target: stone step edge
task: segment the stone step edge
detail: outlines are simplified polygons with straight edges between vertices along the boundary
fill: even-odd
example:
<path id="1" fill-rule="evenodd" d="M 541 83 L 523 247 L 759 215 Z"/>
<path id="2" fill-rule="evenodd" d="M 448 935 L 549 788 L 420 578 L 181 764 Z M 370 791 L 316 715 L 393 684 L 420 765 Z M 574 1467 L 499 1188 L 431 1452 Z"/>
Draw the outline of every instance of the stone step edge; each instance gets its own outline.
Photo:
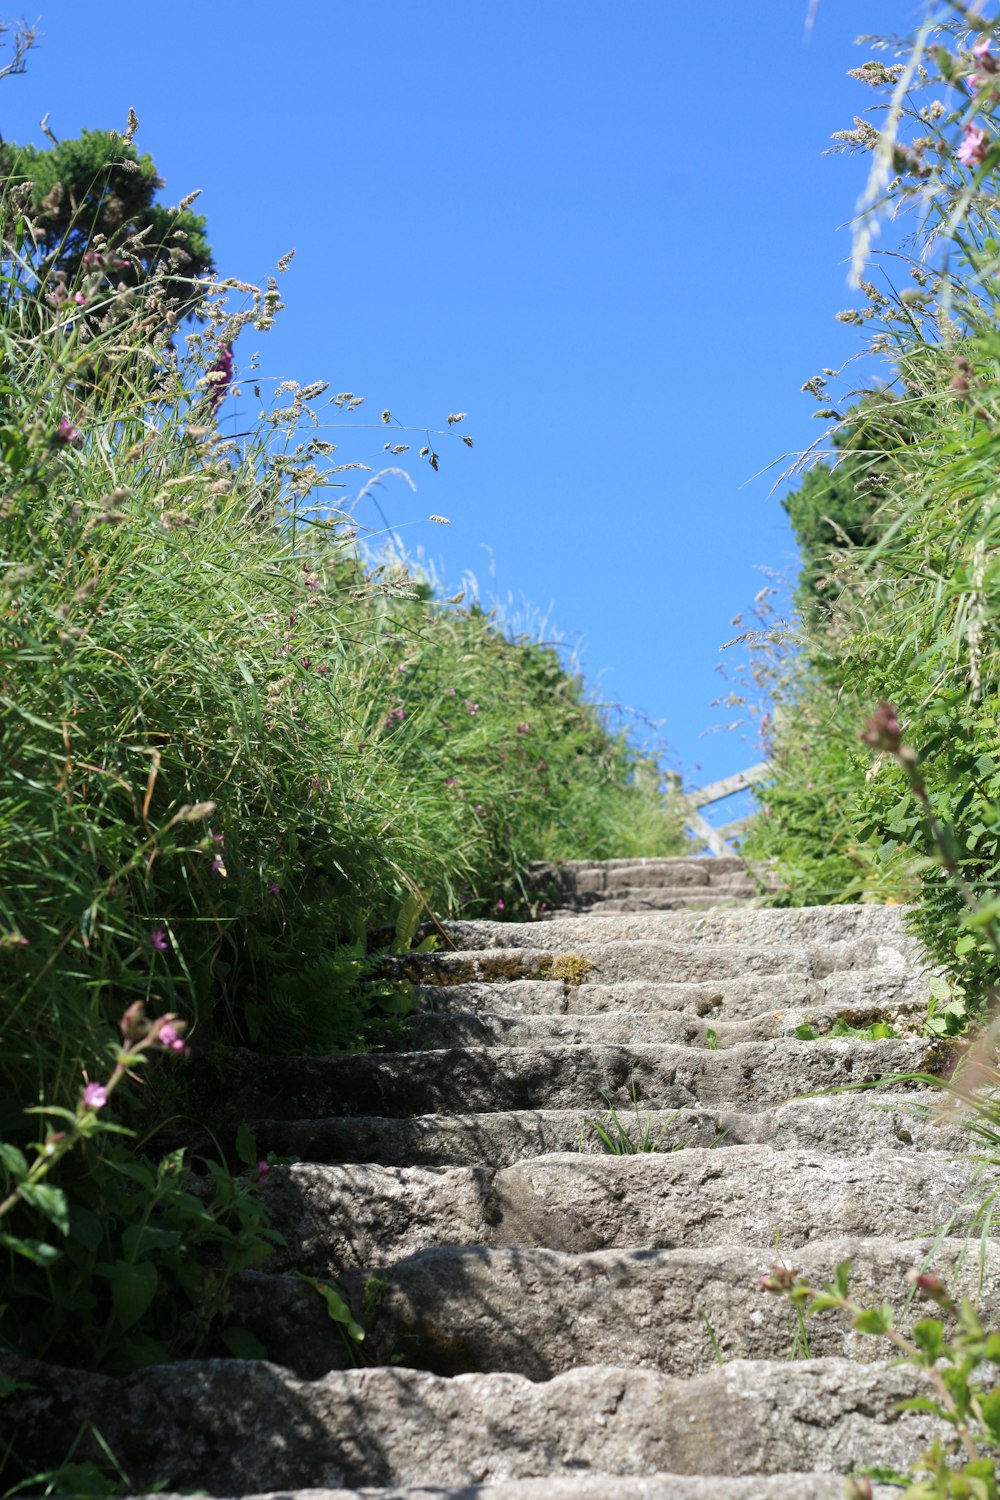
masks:
<path id="1" fill-rule="evenodd" d="M 580 1367 L 540 1384 L 510 1375 L 443 1378 L 394 1366 L 332 1372 L 318 1381 L 301 1381 L 275 1364 L 229 1359 L 144 1368 L 121 1381 L 0 1355 L 0 1368 L 27 1387 L 5 1400 L 5 1413 L 27 1452 L 38 1449 L 38 1468 L 51 1458 L 52 1431 L 82 1432 L 76 1462 L 103 1459 L 91 1429 L 97 1424 L 111 1452 L 125 1452 L 139 1489 L 165 1477 L 176 1487 L 233 1496 L 344 1482 L 355 1490 L 366 1484 L 462 1486 L 497 1469 L 513 1478 L 580 1479 L 580 1468 L 607 1468 L 631 1478 L 658 1472 L 761 1479 L 773 1454 L 772 1474 L 816 1469 L 842 1474 L 868 1461 L 902 1468 L 948 1429 L 923 1413 L 899 1413 L 898 1402 L 926 1389 L 919 1373 L 882 1363 L 861 1366 L 836 1358 L 800 1361 L 738 1361 L 687 1379 L 605 1365 Z"/>
<path id="2" fill-rule="evenodd" d="M 384 1488 L 280 1490 L 239 1497 L 204 1496 L 204 1500 L 843 1500 L 845 1489 L 844 1474 L 796 1471 L 772 1476 L 729 1478 L 658 1473 L 646 1475 L 577 1474 L 442 1487 L 436 1484 Z M 872 1500 L 899 1500 L 899 1487 L 877 1484 L 871 1490 Z M 127 1500 L 186 1500 L 185 1495 L 158 1493 L 145 1496 L 130 1496 Z"/>

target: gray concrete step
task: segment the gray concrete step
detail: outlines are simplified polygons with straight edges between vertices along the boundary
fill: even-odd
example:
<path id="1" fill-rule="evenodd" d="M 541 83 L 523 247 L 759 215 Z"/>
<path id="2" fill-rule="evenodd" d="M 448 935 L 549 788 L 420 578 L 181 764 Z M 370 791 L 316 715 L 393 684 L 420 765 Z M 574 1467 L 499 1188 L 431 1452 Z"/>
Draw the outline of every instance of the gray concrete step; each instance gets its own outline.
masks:
<path id="1" fill-rule="evenodd" d="M 591 1122 L 605 1122 L 605 1110 L 588 1112 L 576 1110 L 495 1111 L 463 1115 L 435 1114 L 400 1119 L 366 1116 L 263 1122 L 256 1129 L 259 1149 L 312 1162 L 365 1162 L 393 1166 L 506 1166 L 530 1157 L 580 1150 L 601 1153 L 600 1139 Z M 802 1099 L 748 1113 L 726 1109 L 647 1110 L 624 1105 L 618 1114 L 620 1124 L 635 1143 L 651 1137 L 666 1152 L 678 1146 L 722 1149 L 739 1144 L 767 1144 L 777 1149 L 825 1151 L 862 1158 L 875 1151 L 940 1151 L 958 1156 L 970 1145 L 952 1109 L 942 1100 L 939 1113 L 927 1106 L 924 1094 L 880 1092 L 861 1096 L 850 1093 Z"/>
<path id="2" fill-rule="evenodd" d="M 939 1152 L 887 1151 L 861 1158 L 757 1145 L 736 1145 L 727 1149 L 697 1148 L 633 1155 L 564 1153 L 531 1158 L 505 1168 L 305 1164 L 271 1170 L 262 1198 L 287 1244 L 272 1262 L 327 1277 L 349 1268 L 382 1266 L 428 1248 L 446 1245 L 546 1248 L 568 1252 L 753 1246 L 764 1254 L 777 1242 L 789 1253 L 811 1240 L 832 1235 L 903 1239 L 936 1226 L 949 1235 L 967 1232 L 971 1219 L 970 1200 L 978 1204 L 999 1178 Z"/>
<path id="3" fill-rule="evenodd" d="M 857 1365 L 834 1358 L 788 1363 L 733 1361 L 686 1381 L 646 1369 L 583 1367 L 540 1384 L 512 1375 L 467 1375 L 448 1380 L 407 1368 L 361 1368 L 307 1382 L 270 1363 L 205 1360 L 141 1369 L 122 1381 L 18 1363 L 18 1375 L 39 1387 L 5 1399 L 5 1415 L 20 1429 L 26 1452 L 35 1453 L 39 1470 L 50 1463 L 53 1431 L 80 1432 L 75 1461 L 103 1461 L 94 1428 L 113 1452 L 124 1456 L 134 1487 L 152 1487 L 168 1472 L 175 1487 L 221 1497 L 372 1486 L 463 1487 L 536 1478 L 533 1500 L 541 1500 L 550 1481 L 587 1485 L 590 1475 L 613 1475 L 629 1485 L 648 1476 L 710 1477 L 714 1483 L 747 1475 L 759 1487 L 768 1475 L 842 1475 L 866 1463 L 904 1469 L 943 1429 L 925 1413 L 899 1412 L 898 1403 L 925 1389 L 919 1374 L 887 1365 Z M 767 1488 L 744 1487 L 732 1500 L 772 1500 Z M 659 1493 L 626 1488 L 614 1493 L 640 1500 L 660 1500 Z M 822 1489 L 781 1491 L 781 1499 L 808 1495 L 828 1500 Z M 707 1500 L 718 1491 L 679 1491 L 684 1500 Z"/>

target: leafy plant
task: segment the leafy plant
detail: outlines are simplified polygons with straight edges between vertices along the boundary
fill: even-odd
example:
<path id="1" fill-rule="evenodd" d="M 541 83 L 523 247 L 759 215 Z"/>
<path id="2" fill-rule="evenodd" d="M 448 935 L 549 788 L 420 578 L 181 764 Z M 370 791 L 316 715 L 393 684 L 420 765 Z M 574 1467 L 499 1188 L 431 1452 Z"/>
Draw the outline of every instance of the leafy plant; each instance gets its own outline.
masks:
<path id="1" fill-rule="evenodd" d="M 761 1290 L 788 1298 L 808 1317 L 834 1309 L 846 1313 L 856 1331 L 887 1340 L 906 1363 L 923 1372 L 929 1384 L 929 1394 L 908 1399 L 903 1408 L 931 1413 L 952 1428 L 953 1438 L 949 1445 L 937 1439 L 907 1475 L 879 1471 L 877 1477 L 902 1486 L 907 1500 L 997 1500 L 996 1456 L 1000 1451 L 1000 1391 L 990 1367 L 1000 1366 L 1000 1332 L 986 1330 L 969 1300 L 954 1301 L 941 1279 L 929 1272 L 913 1271 L 909 1279 L 918 1298 L 936 1304 L 944 1316 L 919 1319 L 908 1337 L 899 1330 L 893 1308 L 887 1303 L 866 1309 L 849 1295 L 850 1260 L 838 1265 L 833 1282 L 818 1289 L 787 1267 L 777 1264 L 759 1280 Z M 851 1481 L 846 1492 L 856 1500 L 872 1496 L 870 1481 L 863 1478 Z"/>

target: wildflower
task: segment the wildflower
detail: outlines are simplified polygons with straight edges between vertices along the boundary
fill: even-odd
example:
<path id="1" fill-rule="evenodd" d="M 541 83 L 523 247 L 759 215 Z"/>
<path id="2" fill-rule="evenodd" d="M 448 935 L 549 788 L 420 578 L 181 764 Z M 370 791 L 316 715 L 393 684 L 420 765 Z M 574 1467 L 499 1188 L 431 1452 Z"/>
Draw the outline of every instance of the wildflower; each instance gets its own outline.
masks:
<path id="1" fill-rule="evenodd" d="M 125 1039 L 130 1042 L 141 1039 L 148 1031 L 149 1027 L 143 1002 L 139 1000 L 130 1005 L 122 1015 L 119 1025 Z"/>
<path id="2" fill-rule="evenodd" d="M 758 1289 L 778 1294 L 790 1291 L 794 1287 L 798 1271 L 776 1264 L 771 1267 L 770 1273 L 764 1273 L 759 1277 Z"/>
<path id="3" fill-rule="evenodd" d="M 53 443 L 62 446 L 78 444 L 81 440 L 81 434 L 74 424 L 64 416 L 60 421 L 52 438 Z"/>
<path id="4" fill-rule="evenodd" d="M 482 804 L 476 804 L 474 810 L 476 814 L 482 816 L 485 810 Z"/>
<path id="5" fill-rule="evenodd" d="M 88 299 L 86 297 L 82 292 L 78 291 L 72 295 L 72 300 L 76 305 L 81 306 L 86 305 Z"/>
<path id="6" fill-rule="evenodd" d="M 445 786 L 453 786 L 457 784 L 457 778 L 453 776 L 450 776 L 445 779 Z"/>
<path id="7" fill-rule="evenodd" d="M 265 1182 L 271 1170 L 270 1164 L 262 1160 L 257 1163 L 256 1173 L 257 1179 L 261 1183 Z"/>
<path id="8" fill-rule="evenodd" d="M 167 1049 L 182 1053 L 187 1051 L 186 1045 L 178 1030 L 170 1022 L 166 1022 L 158 1029 L 157 1040 Z"/>
<path id="9" fill-rule="evenodd" d="M 469 714 L 473 716 L 479 711 L 479 704 L 469 699 L 465 699 L 465 707 Z"/>
<path id="10" fill-rule="evenodd" d="M 276 897 L 280 895 L 283 887 L 277 882 L 272 882 L 269 887 L 269 891 L 271 895 Z"/>
<path id="11" fill-rule="evenodd" d="M 85 1108 L 96 1110 L 101 1108 L 107 1103 L 108 1095 L 106 1087 L 99 1083 L 88 1083 L 84 1089 L 83 1102 Z"/>
<path id="12" fill-rule="evenodd" d="M 211 365 L 206 373 L 206 378 L 209 383 L 208 398 L 212 411 L 216 411 L 226 395 L 233 379 L 235 368 L 232 347 L 228 344 L 221 344 L 216 361 Z"/>
<path id="13" fill-rule="evenodd" d="M 448 696 L 456 696 L 456 689 L 453 687 L 451 687 L 447 690 Z"/>
<path id="14" fill-rule="evenodd" d="M 408 669 L 405 663 L 400 663 L 397 668 L 398 672 L 402 674 Z"/>
<path id="15" fill-rule="evenodd" d="M 518 723 L 516 731 L 519 736 L 527 735 L 530 731 L 530 727 L 528 723 L 521 721 L 523 722 Z"/>
<path id="16" fill-rule="evenodd" d="M 152 947 L 159 952 L 164 952 L 168 950 L 169 944 L 166 931 L 161 927 L 155 927 L 150 934 L 150 942 Z"/>
<path id="17" fill-rule="evenodd" d="M 944 1309 L 950 1311 L 954 1309 L 954 1303 L 940 1277 L 930 1273 L 922 1273 L 914 1269 L 907 1273 L 907 1279 L 915 1288 L 918 1296 L 935 1303 Z"/>
<path id="18" fill-rule="evenodd" d="M 497 901 L 495 910 L 500 911 L 505 911 L 505 904 L 502 898 Z"/>
<path id="19" fill-rule="evenodd" d="M 29 946 L 29 940 L 17 931 L 11 931 L 0 935 L 0 950 L 8 948 Z"/>
<path id="20" fill-rule="evenodd" d="M 860 738 L 872 748 L 892 752 L 898 751 L 901 744 L 901 731 L 896 711 L 891 704 L 883 700 L 879 704 L 877 710 L 867 722 Z"/>
<path id="21" fill-rule="evenodd" d="M 970 122 L 965 128 L 962 139 L 956 153 L 958 160 L 968 166 L 978 166 L 984 161 L 987 154 L 989 139 L 984 130 Z"/>
<path id="22" fill-rule="evenodd" d="M 213 873 L 217 873 L 223 878 L 227 878 L 228 873 L 223 858 L 218 854 L 212 859 L 210 867 Z"/>

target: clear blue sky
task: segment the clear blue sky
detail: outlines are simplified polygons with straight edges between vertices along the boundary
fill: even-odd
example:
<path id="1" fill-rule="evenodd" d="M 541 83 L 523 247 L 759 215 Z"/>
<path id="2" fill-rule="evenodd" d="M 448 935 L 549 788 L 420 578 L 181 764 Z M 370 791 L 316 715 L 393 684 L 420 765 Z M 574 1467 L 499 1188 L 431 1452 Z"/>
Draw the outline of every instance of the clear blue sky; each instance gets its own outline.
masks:
<path id="1" fill-rule="evenodd" d="M 123 125 L 130 105 L 141 120 L 136 145 L 154 156 L 171 203 L 198 186 L 220 272 L 260 281 L 291 246 L 298 254 L 282 284 L 288 307 L 271 336 L 249 335 L 236 352 L 245 363 L 258 339 L 264 372 L 364 394 L 371 421 L 387 405 L 402 421 L 442 426 L 447 413 L 464 409 L 475 450 L 441 439 L 441 472 L 414 464 L 415 496 L 397 479 L 380 489 L 381 506 L 410 546 L 425 548 L 457 586 L 470 568 L 484 587 L 539 605 L 581 653 L 588 674 L 606 696 L 661 720 L 672 758 L 697 785 L 757 759 L 752 740 L 704 731 L 732 716 L 710 705 L 721 690 L 719 649 L 765 579 L 756 568 L 794 569 L 793 543 L 770 478 L 747 480 L 819 435 L 802 381 L 858 349 L 858 334 L 833 320 L 855 298 L 846 285 L 850 218 L 864 179 L 864 162 L 822 155 L 832 133 L 873 102 L 870 92 L 844 75 L 872 54 L 852 44 L 859 32 L 911 31 L 920 0 L 821 0 L 808 33 L 809 0 L 443 0 L 206 0 L 127 6 L 102 0 L 37 0 L 43 37 L 25 75 L 1 82 L 3 136 L 44 145 L 37 122 L 47 110 L 57 136 Z M 384 433 L 342 432 L 339 458 L 379 463 Z M 430 512 L 450 517 L 448 529 L 427 523 Z"/>

